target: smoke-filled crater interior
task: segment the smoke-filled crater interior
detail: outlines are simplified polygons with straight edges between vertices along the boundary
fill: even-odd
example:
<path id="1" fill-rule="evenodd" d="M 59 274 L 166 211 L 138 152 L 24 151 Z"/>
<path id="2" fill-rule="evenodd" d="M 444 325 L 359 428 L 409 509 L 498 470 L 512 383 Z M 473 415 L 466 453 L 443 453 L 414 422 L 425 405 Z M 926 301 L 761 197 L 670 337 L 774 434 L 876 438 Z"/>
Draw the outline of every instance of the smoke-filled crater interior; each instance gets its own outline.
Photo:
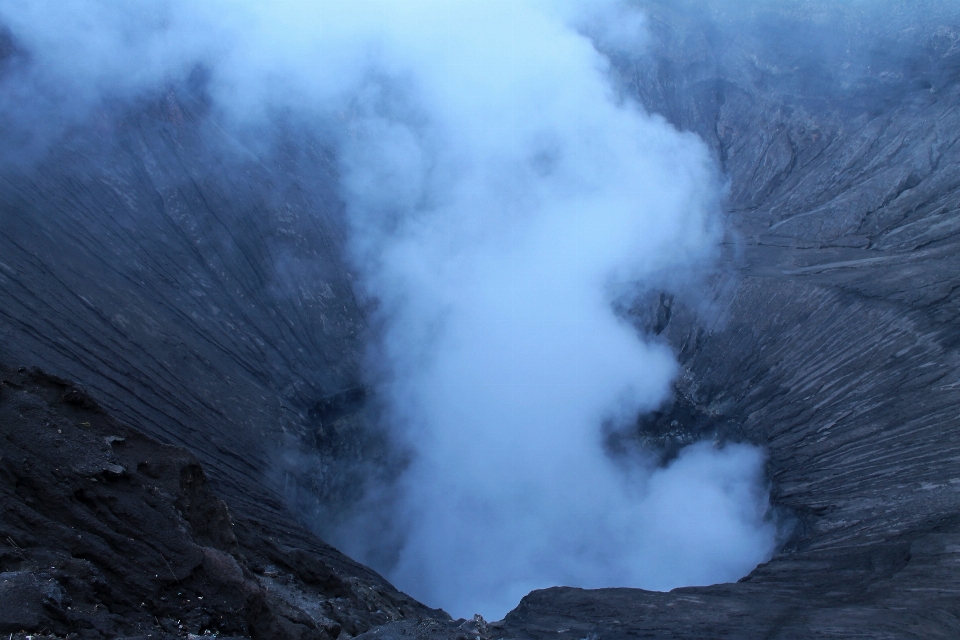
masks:
<path id="1" fill-rule="evenodd" d="M 220 410 L 237 424 L 278 424 L 286 435 L 268 448 L 266 477 L 315 533 L 416 599 L 458 617 L 500 619 L 530 591 L 551 586 L 670 588 L 737 581 L 767 560 L 790 534 L 791 519 L 772 508 L 765 450 L 740 432 L 738 420 L 701 399 L 697 379 L 682 365 L 697 327 L 723 326 L 724 267 L 736 242 L 723 213 L 729 186 L 712 146 L 657 114 L 632 90 L 622 69 L 646 64 L 651 23 L 639 5 L 625 1 L 407 1 L 240 3 L 167 1 L 145 3 L 6 3 L 0 10 L 4 27 L 2 112 L 18 154 L 1 160 L 18 171 L 52 175 L 50 150 L 69 138 L 71 163 L 96 153 L 107 160 L 93 170 L 117 196 L 93 234 L 128 233 L 103 260 L 135 275 L 183 268 L 176 282 L 136 275 L 166 309 L 188 309 L 181 319 L 135 317 L 119 308 L 103 316 L 119 329 L 142 323 L 144 345 L 182 321 L 244 361 L 236 376 L 282 390 L 275 418 L 241 390 Z M 164 123 L 155 140 L 140 123 L 151 117 Z M 206 188 L 219 193 L 216 202 L 197 195 Z M 199 366 L 181 364 L 184 381 Z M 194 362 L 186 347 L 177 362 Z"/>

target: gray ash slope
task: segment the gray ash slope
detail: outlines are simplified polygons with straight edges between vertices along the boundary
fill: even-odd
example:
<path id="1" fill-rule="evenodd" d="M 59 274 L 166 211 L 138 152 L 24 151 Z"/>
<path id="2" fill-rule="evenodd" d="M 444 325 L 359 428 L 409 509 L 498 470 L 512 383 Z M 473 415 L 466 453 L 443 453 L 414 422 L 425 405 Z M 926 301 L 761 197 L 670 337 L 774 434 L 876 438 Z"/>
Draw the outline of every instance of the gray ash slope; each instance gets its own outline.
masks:
<path id="1" fill-rule="evenodd" d="M 314 525 L 318 520 L 316 495 L 334 508 L 357 492 L 368 467 L 383 468 L 386 456 L 375 431 L 359 432 L 354 406 L 364 396 L 357 384 L 363 321 L 339 255 L 342 240 L 330 158 L 291 131 L 302 146 L 274 148 L 269 165 L 216 126 L 200 86 L 174 87 L 157 97 L 131 105 L 103 104 L 88 122 L 69 126 L 60 140 L 20 164 L 6 162 L 0 176 L 0 360 L 14 366 L 39 367 L 63 380 L 79 380 L 111 417 L 164 443 L 189 449 L 229 508 L 246 567 L 273 581 L 290 625 L 237 623 L 255 637 L 332 637 L 342 632 L 354 635 L 385 622 L 406 617 L 444 616 L 399 593 L 378 575 L 326 545 L 297 520 L 307 509 Z M 122 583 L 111 597 L 91 596 L 106 608 L 119 601 L 118 622 L 100 627 L 104 637 L 131 632 L 127 607 L 142 592 L 160 598 L 163 585 Z M 20 529 L 8 528 L 0 546 L 14 558 L 24 544 Z M 80 622 L 53 627 L 42 617 L 35 629 L 83 630 Z M 6 478 L 14 485 L 37 474 L 21 471 Z M 176 541 L 194 557 L 198 541 Z M 18 500 L 13 490 L 2 523 Z M 14 421 L 4 426 L 12 431 L 31 426 Z M 99 569 L 122 571 L 123 564 Z M 36 450 L 38 462 L 50 457 Z M 139 533 L 150 540 L 150 527 Z"/>
<path id="2" fill-rule="evenodd" d="M 644 425 L 640 437 L 664 441 L 717 434 L 766 446 L 774 503 L 798 523 L 779 554 L 738 584 L 660 592 L 552 588 L 529 595 L 501 624 L 476 633 L 493 637 L 956 637 L 960 632 L 960 466 L 958 322 L 960 169 L 960 23 L 947 3 L 918 3 L 922 11 L 873 15 L 866 10 L 806 3 L 755 6 L 735 14 L 665 2 L 648 4 L 654 37 L 647 60 L 616 62 L 623 85 L 651 110 L 706 139 L 729 178 L 730 266 L 713 280 L 714 318 L 693 312 L 681 296 L 658 315 L 657 330 L 676 347 L 683 367 L 675 404 Z M 363 393 L 357 390 L 365 318 L 339 254 L 343 239 L 331 159 L 296 131 L 268 153 L 252 154 L 214 125 L 199 89 L 178 88 L 135 107 L 102 110 L 89 126 L 78 127 L 28 171 L 4 170 L 0 184 L 0 357 L 81 381 L 118 418 L 195 454 L 237 521 L 284 522 L 297 513 L 316 522 L 319 505 L 348 502 L 366 470 L 389 457 L 376 435 L 362 430 Z M 378 636 L 445 634 L 447 626 L 398 622 L 371 632 Z M 377 578 L 327 549 L 324 561 L 344 575 Z M 267 535 L 295 548 L 308 534 L 275 532 Z"/>
<path id="3" fill-rule="evenodd" d="M 699 433 L 677 434 L 688 438 L 715 432 L 766 446 L 775 504 L 793 513 L 798 525 L 785 548 L 740 583 L 657 594 L 626 590 L 588 592 L 560 588 L 531 594 L 505 621 L 517 636 L 620 637 L 956 637 L 960 632 L 960 583 L 957 579 L 960 520 L 958 304 L 960 205 L 960 26 L 953 12 L 916 13 L 908 23 L 894 11 L 882 16 L 807 3 L 695 21 L 666 3 L 651 5 L 655 64 L 620 62 L 624 85 L 678 126 L 695 130 L 714 148 L 731 185 L 727 204 L 736 240 L 730 248 L 738 269 L 717 278 L 713 294 L 721 312 L 716 324 L 705 324 L 676 302 L 663 333 L 678 349 L 683 368 L 674 407 L 665 409 L 653 427 L 663 434 L 673 415 L 696 414 Z"/>

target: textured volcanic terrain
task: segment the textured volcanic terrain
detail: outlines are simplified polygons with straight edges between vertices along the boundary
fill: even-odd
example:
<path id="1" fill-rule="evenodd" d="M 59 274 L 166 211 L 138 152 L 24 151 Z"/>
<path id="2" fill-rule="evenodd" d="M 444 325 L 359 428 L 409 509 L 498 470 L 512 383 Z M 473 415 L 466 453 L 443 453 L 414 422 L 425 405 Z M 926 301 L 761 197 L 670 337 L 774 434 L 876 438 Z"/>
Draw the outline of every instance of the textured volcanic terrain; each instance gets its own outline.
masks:
<path id="1" fill-rule="evenodd" d="M 79 631 L 84 618 L 89 634 L 133 634 L 179 616 L 199 628 L 231 608 L 242 611 L 223 632 L 271 637 L 371 633 L 371 637 L 668 638 L 960 637 L 960 157 L 960 25 L 934 2 L 914 15 L 860 13 L 850 8 L 726 12 L 650 3 L 652 42 L 644 60 L 615 60 L 621 86 L 654 112 L 706 139 L 729 180 L 727 260 L 704 291 L 660 297 L 652 327 L 676 348 L 683 367 L 673 404 L 638 424 L 637 437 L 668 449 L 711 435 L 766 446 L 773 499 L 786 534 L 781 551 L 739 583 L 656 593 L 626 589 L 587 591 L 559 587 L 532 593 L 500 624 L 453 627 L 315 538 L 298 521 L 317 529 L 360 492 L 370 469 L 389 467 L 391 453 L 366 425 L 360 366 L 366 322 L 341 255 L 343 240 L 334 161 L 323 146 L 291 125 L 281 145 L 264 152 L 218 127 L 204 96 L 202 77 L 134 105 L 108 105 L 65 133 L 39 160 L 0 172 L 0 360 L 83 383 L 83 393 L 50 376 L 6 370 L 0 403 L 0 494 L 1 630 Z M 181 594 L 206 597 L 201 613 L 175 601 Z M 141 518 L 139 529 L 112 514 L 119 509 Z M 160 465 L 155 477 L 138 466 L 142 458 Z M 112 418 L 84 404 L 88 392 Z M 0 47 L 9 64 L 17 48 Z M 74 542 L 74 529 L 91 543 Z"/>
<path id="2" fill-rule="evenodd" d="M 38 371 L 2 370 L 0 389 L 0 534 L 5 542 L 0 552 L 0 632 L 39 631 L 93 638 L 127 636 L 177 637 L 191 633 L 246 637 L 332 638 L 344 633 L 355 634 L 388 619 L 438 615 L 397 592 L 371 572 L 345 558 L 302 531 L 279 523 L 232 518 L 225 504 L 210 490 L 204 472 L 193 456 L 181 448 L 161 444 L 108 417 L 81 388 Z"/>
<path id="3" fill-rule="evenodd" d="M 736 232 L 737 270 L 717 278 L 714 297 L 721 312 L 715 326 L 695 320 L 676 303 L 663 334 L 678 348 L 684 369 L 675 404 L 645 425 L 650 439 L 689 439 L 711 431 L 766 445 L 775 503 L 798 519 L 785 549 L 738 584 L 654 594 L 627 590 L 589 592 L 562 588 L 531 594 L 506 620 L 516 635 L 541 638 L 566 628 L 570 636 L 709 637 L 956 637 L 960 632 L 957 568 L 960 563 L 960 468 L 958 316 L 960 169 L 960 73 L 959 28 L 933 13 L 928 24 L 900 24 L 894 16 L 881 32 L 870 33 L 859 15 L 822 14 L 738 16 L 727 23 L 685 23 L 668 7 L 653 10 L 658 37 L 658 64 L 622 64 L 625 81 L 650 108 L 697 132 L 714 147 L 731 184 L 728 206 Z M 814 32 L 824 59 L 792 48 Z M 759 31 L 780 44 L 748 38 Z"/>

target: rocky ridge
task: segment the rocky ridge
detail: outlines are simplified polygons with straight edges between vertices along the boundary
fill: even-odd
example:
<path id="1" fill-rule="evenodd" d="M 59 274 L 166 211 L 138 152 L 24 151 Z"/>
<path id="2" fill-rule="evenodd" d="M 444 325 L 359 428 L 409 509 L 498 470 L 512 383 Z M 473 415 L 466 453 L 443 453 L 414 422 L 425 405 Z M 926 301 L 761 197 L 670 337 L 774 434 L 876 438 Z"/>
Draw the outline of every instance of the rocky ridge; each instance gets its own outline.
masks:
<path id="1" fill-rule="evenodd" d="M 109 417 L 81 387 L 39 371 L 3 369 L 0 385 L 0 601 L 0 633 L 37 632 L 80 638 L 149 637 L 158 638 L 196 636 L 323 639 L 350 637 L 393 618 L 444 617 L 401 595 L 376 575 L 346 559 L 297 527 L 233 517 L 225 503 L 214 494 L 197 459 L 182 448 L 162 444 Z"/>

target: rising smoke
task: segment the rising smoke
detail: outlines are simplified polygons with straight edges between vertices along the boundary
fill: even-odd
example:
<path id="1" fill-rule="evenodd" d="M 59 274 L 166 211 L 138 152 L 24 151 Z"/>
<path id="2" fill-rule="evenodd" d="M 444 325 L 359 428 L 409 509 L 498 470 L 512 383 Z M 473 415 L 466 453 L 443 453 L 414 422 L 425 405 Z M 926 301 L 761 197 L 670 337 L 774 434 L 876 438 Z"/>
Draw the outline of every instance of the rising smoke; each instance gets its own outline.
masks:
<path id="1" fill-rule="evenodd" d="M 384 331 L 376 359 L 392 425 L 416 456 L 403 477 L 394 522 L 402 527 L 402 548 L 389 576 L 402 588 L 457 615 L 502 615 L 532 588 L 563 584 L 591 587 L 626 585 L 659 589 L 737 579 L 764 558 L 773 546 L 760 484 L 761 455 L 748 447 L 691 447 L 668 469 L 654 470 L 640 453 L 627 474 L 604 455 L 601 425 L 627 426 L 640 411 L 652 410 L 667 396 L 676 365 L 665 346 L 644 340 L 611 310 L 612 296 L 624 286 L 701 265 L 712 256 L 716 240 L 717 183 L 704 145 L 618 97 L 607 80 L 607 61 L 561 16 L 536 3 L 425 5 L 384 22 L 377 70 L 389 60 L 397 70 L 364 83 L 344 150 L 345 196 L 354 226 L 356 254 L 370 294 L 380 300 Z M 342 543 L 369 540 L 349 527 Z"/>
<path id="2" fill-rule="evenodd" d="M 364 506 L 338 529 L 335 542 L 360 559 L 374 562 L 403 591 L 454 614 L 500 617 L 531 589 L 561 584 L 586 587 L 629 586 L 659 589 L 736 580 L 770 555 L 774 538 L 758 449 L 745 445 L 693 444 L 664 468 L 639 448 L 615 462 L 604 449 L 604 435 L 633 425 L 639 413 L 655 409 L 668 395 L 678 367 L 668 346 L 641 335 L 612 309 L 614 300 L 644 288 L 670 286 L 710 266 L 719 240 L 719 180 L 704 144 L 618 94 L 601 50 L 643 55 L 643 15 L 619 2 L 364 0 L 355 2 L 167 3 L 93 3 L 7 2 L 0 15 L 35 61 L 20 72 L 20 91 L 41 95 L 59 120 L 58 96 L 70 95 L 78 110 L 105 95 L 129 96 L 183 77 L 199 62 L 209 69 L 211 94 L 222 122 L 237 128 L 267 122 L 279 109 L 311 123 L 337 146 L 353 263 L 365 295 L 378 302 L 368 369 L 396 445 L 410 452 L 410 461 L 387 500 L 370 500 L 390 524 L 390 531 L 371 530 Z M 396 554 L 384 556 L 381 546 L 396 543 Z"/>

